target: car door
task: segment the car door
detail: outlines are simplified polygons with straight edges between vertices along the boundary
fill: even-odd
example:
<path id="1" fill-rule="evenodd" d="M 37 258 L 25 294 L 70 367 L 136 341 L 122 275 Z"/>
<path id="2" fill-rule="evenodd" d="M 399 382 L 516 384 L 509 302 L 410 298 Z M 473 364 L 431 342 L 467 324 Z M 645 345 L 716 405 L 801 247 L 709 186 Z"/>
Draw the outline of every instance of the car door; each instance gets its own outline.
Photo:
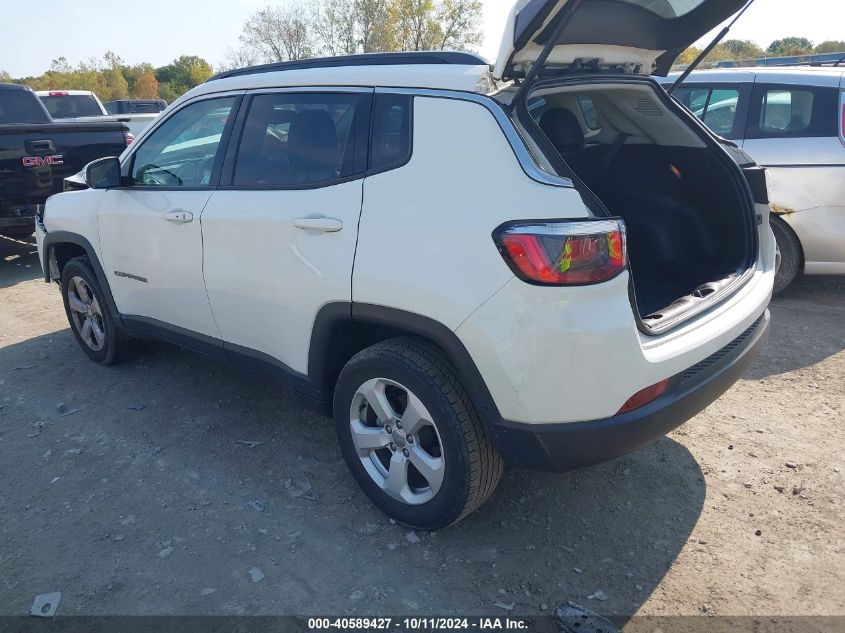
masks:
<path id="1" fill-rule="evenodd" d="M 181 336 L 196 334 L 219 340 L 219 333 L 210 309 L 203 279 L 200 216 L 212 193 L 222 167 L 223 147 L 232 125 L 240 96 L 230 95 L 191 102 L 173 113 L 145 138 L 123 163 L 125 186 L 105 192 L 99 211 L 99 231 L 103 262 L 117 306 L 131 328 Z"/>
<path id="2" fill-rule="evenodd" d="M 839 86 L 839 77 L 814 72 L 812 80 L 816 86 L 798 82 L 809 78 L 785 77 L 778 83 L 765 81 L 759 76 L 754 88 L 744 148 L 760 164 L 767 168 L 771 204 L 774 212 L 790 226 L 800 240 L 806 273 L 842 274 L 845 270 L 845 139 L 842 129 L 843 98 Z"/>
<path id="3" fill-rule="evenodd" d="M 366 163 L 369 117 L 372 89 L 286 89 L 248 96 L 238 144 L 230 144 L 221 188 L 213 194 L 202 215 L 205 281 L 208 295 L 228 355 L 236 361 L 265 370 L 279 370 L 281 377 L 308 373 L 307 360 L 312 325 L 320 308 L 329 303 L 351 301 L 351 279 L 362 200 L 362 181 Z"/>

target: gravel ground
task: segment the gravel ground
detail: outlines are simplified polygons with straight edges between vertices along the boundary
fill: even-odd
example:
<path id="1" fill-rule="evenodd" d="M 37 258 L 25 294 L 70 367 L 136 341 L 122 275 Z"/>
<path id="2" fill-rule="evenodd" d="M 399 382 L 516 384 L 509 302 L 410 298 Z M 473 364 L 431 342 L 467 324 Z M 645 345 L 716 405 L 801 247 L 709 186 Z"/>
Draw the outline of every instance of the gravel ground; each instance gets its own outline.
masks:
<path id="1" fill-rule="evenodd" d="M 134 360 L 111 369 L 92 364 L 78 348 L 68 328 L 57 288 L 43 283 L 33 244 L 0 240 L 0 614 L 28 614 L 35 594 L 62 591 L 59 615 L 146 614 L 508 614 L 540 614 L 570 599 L 605 614 L 845 615 L 845 462 L 845 300 L 845 277 L 803 278 L 772 304 L 773 326 L 767 349 L 743 380 L 701 414 L 654 445 L 609 463 L 562 476 L 508 470 L 496 494 L 483 508 L 457 526 L 436 534 L 410 533 L 374 509 L 348 477 L 329 421 L 300 408 L 292 397 L 271 381 L 164 344 L 151 344 Z"/>

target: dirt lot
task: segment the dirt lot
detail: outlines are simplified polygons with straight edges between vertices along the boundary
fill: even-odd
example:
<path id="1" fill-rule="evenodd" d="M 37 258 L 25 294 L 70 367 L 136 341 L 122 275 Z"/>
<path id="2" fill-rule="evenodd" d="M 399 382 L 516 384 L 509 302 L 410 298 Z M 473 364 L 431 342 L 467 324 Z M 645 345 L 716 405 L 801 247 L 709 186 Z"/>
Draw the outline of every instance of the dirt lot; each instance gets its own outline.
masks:
<path id="1" fill-rule="evenodd" d="M 43 283 L 33 245 L 0 239 L 0 614 L 28 614 L 35 594 L 62 591 L 59 614 L 507 614 L 494 604 L 514 605 L 513 614 L 538 614 L 569 599 L 608 614 L 845 614 L 845 285 L 844 278 L 801 279 L 772 305 L 773 327 L 767 349 L 746 377 L 707 410 L 655 445 L 610 463 L 562 476 L 508 471 L 492 500 L 473 516 L 445 532 L 412 536 L 372 507 L 346 474 L 329 421 L 300 408 L 292 397 L 268 380 L 163 344 L 150 344 L 138 358 L 117 367 L 103 368 L 86 360 L 68 329 L 57 288 Z M 599 589 L 607 600 L 587 599 Z"/>

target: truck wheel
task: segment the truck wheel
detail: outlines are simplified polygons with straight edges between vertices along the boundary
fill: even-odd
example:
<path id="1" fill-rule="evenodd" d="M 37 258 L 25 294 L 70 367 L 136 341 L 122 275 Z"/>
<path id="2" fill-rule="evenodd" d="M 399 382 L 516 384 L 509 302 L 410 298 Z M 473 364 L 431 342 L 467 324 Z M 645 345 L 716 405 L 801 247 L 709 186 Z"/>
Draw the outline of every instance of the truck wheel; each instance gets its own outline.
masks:
<path id="1" fill-rule="evenodd" d="M 62 272 L 61 283 L 62 295 L 66 314 L 72 330 L 79 344 L 91 359 L 104 365 L 109 365 L 118 361 L 126 355 L 130 347 L 130 341 L 121 324 L 115 321 L 107 307 L 104 294 L 87 257 L 76 257 L 67 263 Z"/>
<path id="2" fill-rule="evenodd" d="M 770 223 L 774 234 L 780 257 L 780 264 L 775 277 L 773 294 L 777 295 L 792 283 L 792 282 L 801 271 L 803 264 L 803 254 L 800 242 L 794 232 L 785 221 L 775 216 L 770 216 Z"/>
<path id="3" fill-rule="evenodd" d="M 422 339 L 396 338 L 373 345 L 354 356 L 342 370 L 335 389 L 334 414 L 341 451 L 357 483 L 376 506 L 400 523 L 426 530 L 440 529 L 455 523 L 475 510 L 491 495 L 501 476 L 502 464 L 467 394 L 449 363 L 439 350 Z"/>

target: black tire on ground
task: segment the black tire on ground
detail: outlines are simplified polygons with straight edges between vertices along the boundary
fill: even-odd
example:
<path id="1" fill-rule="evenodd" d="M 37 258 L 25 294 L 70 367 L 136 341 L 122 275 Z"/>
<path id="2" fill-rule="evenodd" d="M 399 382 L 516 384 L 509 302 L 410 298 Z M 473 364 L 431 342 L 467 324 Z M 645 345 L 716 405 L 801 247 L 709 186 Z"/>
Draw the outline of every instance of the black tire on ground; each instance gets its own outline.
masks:
<path id="1" fill-rule="evenodd" d="M 81 256 L 70 260 L 63 269 L 61 279 L 61 291 L 64 305 L 69 324 L 80 346 L 92 360 L 104 365 L 108 365 L 118 362 L 127 357 L 132 348 L 131 341 L 120 323 L 116 322 L 108 308 L 103 291 L 92 268 L 88 257 Z M 72 315 L 69 296 L 69 285 L 74 278 L 81 278 L 90 290 L 99 310 L 98 322 L 104 335 L 104 342 L 101 349 L 94 349 L 83 338 Z"/>
<path id="2" fill-rule="evenodd" d="M 502 473 L 503 465 L 467 393 L 444 354 L 437 348 L 423 339 L 403 336 L 378 343 L 358 353 L 344 367 L 337 381 L 334 398 L 334 415 L 341 451 L 354 478 L 371 501 L 389 516 L 406 525 L 425 530 L 434 530 L 444 528 L 462 519 L 482 505 L 494 491 Z M 357 389 L 373 378 L 382 378 L 399 383 L 415 395 L 429 412 L 439 433 L 444 467 L 443 481 L 439 490 L 430 500 L 418 505 L 405 503 L 390 496 L 376 484 L 363 465 L 352 439 L 350 411 Z"/>
<path id="3" fill-rule="evenodd" d="M 770 216 L 770 222 L 780 253 L 780 266 L 776 274 L 773 293 L 778 294 L 791 284 L 800 273 L 803 267 L 803 253 L 800 242 L 794 232 L 785 221 L 776 216 Z"/>

